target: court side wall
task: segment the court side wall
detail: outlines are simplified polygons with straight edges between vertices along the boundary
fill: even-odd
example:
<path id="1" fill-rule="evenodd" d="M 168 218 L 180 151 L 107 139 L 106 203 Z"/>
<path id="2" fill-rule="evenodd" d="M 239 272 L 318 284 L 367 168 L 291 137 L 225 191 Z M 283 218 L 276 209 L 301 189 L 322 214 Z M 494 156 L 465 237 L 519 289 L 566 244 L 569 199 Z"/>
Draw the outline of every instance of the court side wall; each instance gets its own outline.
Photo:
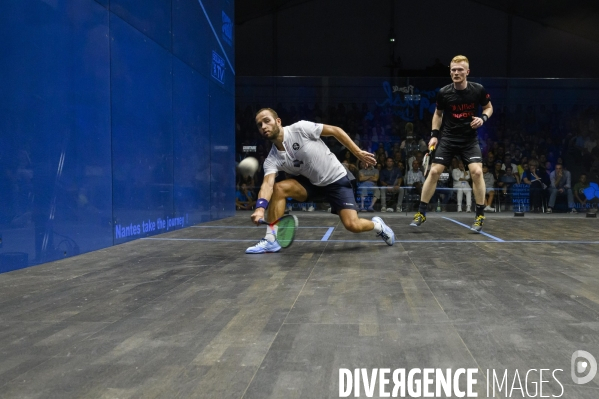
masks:
<path id="1" fill-rule="evenodd" d="M 42 263 L 181 228 L 201 222 L 232 216 L 234 212 L 234 112 L 235 72 L 233 23 L 234 0 L 207 1 L 203 0 L 43 0 L 31 2 L 8 0 L 0 17 L 0 70 L 2 93 L 0 103 L 0 273 Z"/>
<path id="2" fill-rule="evenodd" d="M 470 1 L 425 0 L 421 1 L 396 2 L 394 17 L 395 24 L 395 60 L 399 55 L 406 70 L 421 70 L 434 64 L 437 57 L 446 66 L 454 55 L 465 54 L 470 58 L 472 72 L 475 76 L 536 78 L 540 77 L 583 78 L 599 78 L 599 43 L 519 17 L 512 18 L 511 43 L 508 15 L 501 11 Z M 389 76 L 391 46 L 388 38 L 391 22 L 389 1 L 360 1 L 328 0 L 304 2 L 291 8 L 250 20 L 238 26 L 236 31 L 238 67 L 238 76 Z"/>

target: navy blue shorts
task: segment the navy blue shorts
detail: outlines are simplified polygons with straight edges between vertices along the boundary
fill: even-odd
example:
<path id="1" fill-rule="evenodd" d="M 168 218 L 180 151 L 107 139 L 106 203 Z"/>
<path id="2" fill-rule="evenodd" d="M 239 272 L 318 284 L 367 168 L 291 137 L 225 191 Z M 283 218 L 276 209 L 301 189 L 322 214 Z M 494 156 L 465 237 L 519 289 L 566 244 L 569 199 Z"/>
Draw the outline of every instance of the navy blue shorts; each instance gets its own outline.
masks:
<path id="1" fill-rule="evenodd" d="M 343 209 L 349 209 L 358 210 L 354 196 L 353 188 L 347 175 L 326 186 L 315 186 L 305 176 L 300 175 L 290 177 L 299 182 L 306 190 L 308 194 L 307 201 L 316 202 L 329 202 L 331 207 L 331 213 L 336 214 Z"/>
<path id="2" fill-rule="evenodd" d="M 453 158 L 457 156 L 464 164 L 466 166 L 471 163 L 482 163 L 482 155 L 477 137 L 470 141 L 455 141 L 443 136 L 439 141 L 432 157 L 432 163 L 441 164 L 449 167 Z"/>

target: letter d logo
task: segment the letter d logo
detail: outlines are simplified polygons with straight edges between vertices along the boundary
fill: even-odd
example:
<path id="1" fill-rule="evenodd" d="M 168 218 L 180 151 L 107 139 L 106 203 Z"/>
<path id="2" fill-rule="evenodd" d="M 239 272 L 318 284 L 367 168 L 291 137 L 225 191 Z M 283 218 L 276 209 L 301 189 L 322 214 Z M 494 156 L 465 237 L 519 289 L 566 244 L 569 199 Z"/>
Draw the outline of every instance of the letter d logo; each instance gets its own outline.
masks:
<path id="1" fill-rule="evenodd" d="M 571 375 L 573 382 L 580 385 L 585 384 L 589 382 L 594 378 L 597 373 L 597 362 L 595 358 L 591 354 L 587 352 L 582 350 L 578 350 L 573 353 L 571 360 Z M 578 377 L 577 374 L 581 374 L 588 370 L 588 376 L 582 377 Z M 579 359 L 584 358 L 585 360 Z"/>

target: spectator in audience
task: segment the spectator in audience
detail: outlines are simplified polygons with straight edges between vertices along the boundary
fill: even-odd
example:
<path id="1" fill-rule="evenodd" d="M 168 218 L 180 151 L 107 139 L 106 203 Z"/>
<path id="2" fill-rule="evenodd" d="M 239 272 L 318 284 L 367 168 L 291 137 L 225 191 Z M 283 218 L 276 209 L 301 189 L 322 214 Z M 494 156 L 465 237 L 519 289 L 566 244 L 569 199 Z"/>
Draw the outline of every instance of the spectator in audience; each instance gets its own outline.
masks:
<path id="1" fill-rule="evenodd" d="M 520 163 L 519 162 L 517 172 L 514 168 L 514 173 L 518 172 L 517 173 L 522 181 L 523 173 L 529 169 L 528 164 L 528 158 L 526 157 L 522 157 Z"/>
<path id="2" fill-rule="evenodd" d="M 408 165 L 413 165 L 414 160 L 418 161 L 418 166 L 422 165 L 423 157 L 424 157 L 424 153 L 420 151 L 415 151 L 413 155 L 408 160 Z"/>
<path id="3" fill-rule="evenodd" d="M 470 174 L 469 170 L 465 170 L 464 163 L 460 160 L 458 164 L 458 168 L 453 169 L 452 173 L 454 189 L 456 190 L 457 196 L 457 212 L 462 212 L 462 201 L 465 193 L 466 198 L 467 212 L 471 212 L 472 190 L 469 182 L 470 180 Z"/>
<path id="4" fill-rule="evenodd" d="M 404 177 L 406 174 L 406 170 L 404 162 L 402 160 L 398 160 L 400 161 L 394 162 L 396 166 L 401 172 Z"/>
<path id="5" fill-rule="evenodd" d="M 359 185 L 359 189 L 361 201 L 360 211 L 374 212 L 374 206 L 380 197 L 380 191 L 377 185 L 379 178 L 379 171 L 373 165 L 369 165 L 365 162 L 361 162 L 362 167 L 359 172 L 359 178 L 358 176 Z M 373 197 L 370 206 L 367 208 L 365 208 L 365 198 L 368 194 L 368 190 L 373 190 Z"/>
<path id="6" fill-rule="evenodd" d="M 450 173 L 452 173 L 454 169 L 458 169 L 459 167 L 459 159 L 456 157 L 454 157 L 451 162 L 450 171 Z"/>
<path id="7" fill-rule="evenodd" d="M 452 195 L 452 179 L 449 167 L 445 166 L 444 171 L 440 175 L 435 191 L 434 195 L 429 203 L 434 206 L 440 202 L 442 206 L 441 209 L 442 213 L 447 211 L 447 205 Z"/>
<path id="8" fill-rule="evenodd" d="M 416 137 L 413 131 L 413 123 L 407 123 L 405 127 L 406 139 L 401 143 L 400 148 L 402 150 L 403 154 L 402 154 L 404 159 L 407 159 L 411 157 L 414 151 L 420 150 L 420 147 Z"/>
<path id="9" fill-rule="evenodd" d="M 385 162 L 385 168 L 380 171 L 379 178 L 379 183 L 381 194 L 380 193 L 381 201 L 381 212 L 393 211 L 393 208 L 387 208 L 387 197 L 393 197 L 397 192 L 398 196 L 397 208 L 399 212 L 403 200 L 404 192 L 401 187 L 403 180 L 403 173 L 395 166 L 392 158 L 388 157 Z"/>
<path id="10" fill-rule="evenodd" d="M 483 166 L 483 178 L 485 182 L 486 191 L 485 206 L 485 211 L 495 212 L 495 209 L 493 205 L 493 201 L 495 194 L 495 179 L 493 175 L 489 170 L 488 166 L 485 163 Z"/>
<path id="11" fill-rule="evenodd" d="M 553 172 L 551 172 L 550 177 L 551 184 L 550 191 L 551 195 L 550 196 L 547 213 L 552 213 L 553 208 L 554 208 L 557 195 L 567 195 L 568 207 L 572 213 L 576 213 L 572 188 L 571 183 L 571 175 L 569 171 L 564 169 L 562 164 L 558 164 Z"/>
<path id="12" fill-rule="evenodd" d="M 501 175 L 500 180 L 497 184 L 499 188 L 501 188 L 504 195 L 511 194 L 511 187 L 515 184 L 520 184 L 520 177 L 516 174 L 513 173 L 512 167 L 507 167 L 504 173 Z"/>
<path id="13" fill-rule="evenodd" d="M 536 213 L 540 213 L 545 190 L 550 183 L 549 179 L 544 176 L 545 171 L 539 169 L 538 162 L 536 159 L 531 159 L 528 163 L 529 169 L 522 174 L 522 182 L 530 186 L 530 202 L 531 210 Z"/>
<path id="14" fill-rule="evenodd" d="M 496 182 L 500 181 L 502 175 L 505 173 L 503 169 L 502 171 L 503 164 L 500 162 L 502 161 L 496 161 L 494 165 L 494 169 L 490 170 Z"/>
<path id="15" fill-rule="evenodd" d="M 242 183 L 240 187 L 236 192 L 236 204 L 237 210 L 252 210 L 255 204 L 255 201 L 252 194 L 245 183 Z"/>
<path id="16" fill-rule="evenodd" d="M 512 159 L 510 154 L 506 154 L 504 157 L 504 159 L 503 163 L 501 167 L 502 170 L 505 170 L 507 166 L 511 166 L 513 171 L 514 170 L 517 168 L 517 165 L 513 163 L 512 164 Z"/>
<path id="17" fill-rule="evenodd" d="M 488 165 L 490 167 L 494 167 L 495 159 L 495 157 L 494 152 L 490 151 L 489 151 L 486 158 L 483 162 L 483 163 Z"/>
<path id="18" fill-rule="evenodd" d="M 412 187 L 410 193 L 414 193 L 419 195 L 421 194 L 422 186 L 425 180 L 424 176 L 420 168 L 420 164 L 416 159 L 412 163 L 412 169 L 408 171 L 405 175 L 405 182 L 407 187 Z"/>
<path id="19" fill-rule="evenodd" d="M 580 208 L 585 208 L 589 207 L 589 202 L 597 204 L 599 198 L 593 197 L 589 201 L 583 191 L 591 186 L 587 179 L 587 175 L 584 173 L 580 175 L 579 180 L 574 186 L 573 192 L 576 202 L 580 204 Z"/>

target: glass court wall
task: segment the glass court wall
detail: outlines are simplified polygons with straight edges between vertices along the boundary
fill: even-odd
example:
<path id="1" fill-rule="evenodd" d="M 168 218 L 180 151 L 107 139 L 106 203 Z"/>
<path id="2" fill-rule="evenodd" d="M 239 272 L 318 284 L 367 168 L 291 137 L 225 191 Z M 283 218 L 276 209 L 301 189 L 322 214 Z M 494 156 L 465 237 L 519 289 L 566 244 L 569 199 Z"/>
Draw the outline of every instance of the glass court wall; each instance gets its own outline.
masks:
<path id="1" fill-rule="evenodd" d="M 417 208 L 418 190 L 406 181 L 405 175 L 412 166 L 412 155 L 420 160 L 429 140 L 436 95 L 440 88 L 450 83 L 448 78 L 426 78 L 260 77 L 238 77 L 236 97 L 237 136 L 237 160 L 252 154 L 260 159 L 268 154 L 269 143 L 261 140 L 254 125 L 254 114 L 259 108 L 272 107 L 279 113 L 285 126 L 300 120 L 310 120 L 342 127 L 362 149 L 396 158 L 404 169 L 404 196 L 400 206 L 403 211 L 411 211 Z M 599 81 L 580 79 L 501 79 L 469 77 L 469 80 L 483 84 L 491 97 L 494 113 L 492 117 L 478 132 L 484 159 L 495 179 L 495 190 L 492 207 L 497 211 L 512 211 L 516 207 L 526 211 L 531 211 L 529 186 L 511 185 L 508 193 L 504 186 L 497 184 L 505 173 L 503 168 L 506 154 L 517 168 L 513 173 L 520 178 L 530 159 L 535 157 L 549 174 L 557 163 L 562 163 L 571 174 L 571 185 L 573 189 L 582 174 L 586 175 L 587 203 L 574 202 L 580 212 L 589 207 L 596 207 L 599 191 L 593 192 L 599 182 Z M 431 202 L 431 210 L 458 211 L 457 195 L 450 166 L 448 187 L 440 190 L 438 194 L 447 191 L 450 195 L 436 195 Z M 345 159 L 347 151 L 333 139 L 324 139 L 340 160 Z M 298 204 L 289 202 L 290 209 L 327 210 L 327 204 Z M 558 196 L 555 207 L 557 211 L 570 211 L 567 199 Z M 551 193 L 548 188 L 543 193 L 541 212 L 546 212 Z M 352 156 L 347 156 L 350 167 L 357 179 L 359 167 Z M 374 193 L 369 188 L 364 202 L 367 208 Z M 463 193 L 462 210 L 468 209 L 465 198 L 472 193 Z M 361 206 L 361 191 L 357 186 L 356 197 Z M 373 209 L 381 211 L 380 199 Z M 412 124 L 414 133 L 409 133 L 406 127 Z M 259 185 L 260 175 L 253 180 Z M 392 208 L 397 211 L 397 202 Z"/>
<path id="2" fill-rule="evenodd" d="M 202 222 L 232 215 L 234 210 L 234 83 L 233 1 L 125 0 L 43 0 L 28 2 L 9 0 L 4 6 L 0 21 L 0 70 L 3 91 L 0 104 L 0 272 L 7 271 L 67 257 Z"/>

